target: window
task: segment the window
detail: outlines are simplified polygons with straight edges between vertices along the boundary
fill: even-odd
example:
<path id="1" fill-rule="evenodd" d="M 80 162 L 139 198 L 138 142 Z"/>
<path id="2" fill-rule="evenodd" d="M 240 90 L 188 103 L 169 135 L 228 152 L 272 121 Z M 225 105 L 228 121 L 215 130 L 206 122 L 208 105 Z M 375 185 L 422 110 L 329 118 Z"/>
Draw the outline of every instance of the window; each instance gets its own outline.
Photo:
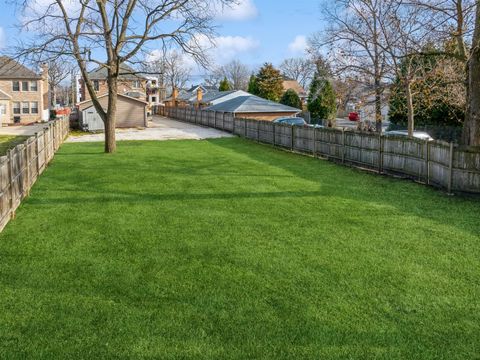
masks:
<path id="1" fill-rule="evenodd" d="M 99 82 L 98 80 L 94 80 L 93 83 L 94 90 L 97 92 L 99 91 Z"/>
<path id="2" fill-rule="evenodd" d="M 6 115 L 6 105 L 4 104 L 0 104 L 0 115 Z"/>
<path id="3" fill-rule="evenodd" d="M 155 103 L 156 103 L 157 99 L 156 101 L 156 97 L 152 97 L 152 102 Z"/>
<path id="4" fill-rule="evenodd" d="M 12 90 L 16 92 L 19 92 L 20 90 L 20 82 L 18 81 L 13 81 L 12 84 Z"/>
<path id="5" fill-rule="evenodd" d="M 133 81 L 133 88 L 141 88 L 141 81 L 137 80 Z"/>
<path id="6" fill-rule="evenodd" d="M 22 112 L 20 111 L 21 107 L 20 102 L 14 102 L 13 105 L 13 114 L 19 114 Z"/>
<path id="7" fill-rule="evenodd" d="M 30 105 L 31 113 L 34 114 L 38 114 L 38 102 L 31 102 Z"/>
<path id="8" fill-rule="evenodd" d="M 38 91 L 38 85 L 37 81 L 31 81 L 30 84 L 30 91 L 34 92 Z"/>
<path id="9" fill-rule="evenodd" d="M 28 114 L 30 113 L 29 104 L 28 102 L 22 102 L 22 114 Z"/>
<path id="10" fill-rule="evenodd" d="M 22 91 L 29 91 L 29 82 L 27 81 L 22 81 Z"/>

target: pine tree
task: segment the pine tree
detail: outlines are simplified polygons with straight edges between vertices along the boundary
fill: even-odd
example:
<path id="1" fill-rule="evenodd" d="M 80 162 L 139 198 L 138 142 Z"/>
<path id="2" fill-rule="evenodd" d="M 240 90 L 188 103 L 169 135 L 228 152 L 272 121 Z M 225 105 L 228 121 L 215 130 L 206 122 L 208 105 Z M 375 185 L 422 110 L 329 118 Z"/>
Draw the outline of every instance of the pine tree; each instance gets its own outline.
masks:
<path id="1" fill-rule="evenodd" d="M 302 109 L 302 103 L 297 93 L 292 89 L 288 89 L 283 95 L 280 101 L 281 104 L 293 107 L 298 109 Z"/>
<path id="2" fill-rule="evenodd" d="M 336 96 L 332 85 L 329 80 L 322 79 L 316 74 L 310 86 L 310 92 L 307 105 L 308 110 L 311 113 L 312 123 L 318 123 L 324 120 L 328 121 L 329 126 L 333 126 L 337 111 L 336 102 Z"/>
<path id="3" fill-rule="evenodd" d="M 256 77 L 253 73 L 250 77 L 249 83 L 248 86 L 248 92 L 253 95 L 257 95 L 258 91 L 257 92 Z"/>
<path id="4" fill-rule="evenodd" d="M 269 100 L 278 102 L 283 94 L 283 78 L 279 70 L 275 69 L 271 63 L 265 63 L 263 67 L 259 71 L 256 77 L 256 89 L 257 95 L 261 97 Z"/>
<path id="5" fill-rule="evenodd" d="M 220 82 L 219 89 L 219 91 L 229 91 L 231 90 L 231 86 L 229 82 L 226 77 Z"/>

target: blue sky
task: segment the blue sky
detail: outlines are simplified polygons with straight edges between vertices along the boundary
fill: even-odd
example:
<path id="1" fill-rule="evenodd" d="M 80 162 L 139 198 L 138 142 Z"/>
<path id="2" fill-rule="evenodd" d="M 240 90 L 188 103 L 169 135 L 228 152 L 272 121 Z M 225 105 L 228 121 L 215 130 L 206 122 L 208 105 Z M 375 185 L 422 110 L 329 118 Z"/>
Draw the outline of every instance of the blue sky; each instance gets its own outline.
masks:
<path id="1" fill-rule="evenodd" d="M 266 62 L 271 62 L 277 65 L 284 59 L 289 57 L 302 56 L 306 37 L 321 28 L 319 4 L 321 0 L 295 0 L 291 1 L 279 0 L 238 0 L 239 4 L 233 9 L 227 10 L 215 22 L 220 26 L 217 30 L 219 36 L 217 40 L 218 48 L 214 50 L 213 57 L 217 58 L 219 63 L 225 63 L 233 59 L 237 59 L 255 68 Z M 6 48 L 9 44 L 13 44 L 18 37 L 18 29 L 14 28 L 18 17 L 12 5 L 5 4 L 4 0 L 0 0 L 0 47 Z"/>

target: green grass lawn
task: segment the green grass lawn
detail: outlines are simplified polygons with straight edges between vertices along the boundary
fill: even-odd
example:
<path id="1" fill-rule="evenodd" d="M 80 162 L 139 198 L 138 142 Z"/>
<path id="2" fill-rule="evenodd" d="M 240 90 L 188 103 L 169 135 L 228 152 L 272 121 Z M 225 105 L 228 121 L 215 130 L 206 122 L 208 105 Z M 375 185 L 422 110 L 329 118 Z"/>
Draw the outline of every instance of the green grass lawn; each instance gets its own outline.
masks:
<path id="1" fill-rule="evenodd" d="M 25 136 L 1 135 L 0 135 L 0 156 L 6 155 L 8 150 L 25 141 L 28 138 Z"/>
<path id="2" fill-rule="evenodd" d="M 451 196 L 414 183 L 368 174 L 323 161 L 284 152 L 238 138 L 203 141 L 120 142 L 117 155 L 102 154 L 103 143 L 65 144 L 0 237 L 0 359 L 423 359 L 479 359 L 480 350 L 480 201 Z"/>

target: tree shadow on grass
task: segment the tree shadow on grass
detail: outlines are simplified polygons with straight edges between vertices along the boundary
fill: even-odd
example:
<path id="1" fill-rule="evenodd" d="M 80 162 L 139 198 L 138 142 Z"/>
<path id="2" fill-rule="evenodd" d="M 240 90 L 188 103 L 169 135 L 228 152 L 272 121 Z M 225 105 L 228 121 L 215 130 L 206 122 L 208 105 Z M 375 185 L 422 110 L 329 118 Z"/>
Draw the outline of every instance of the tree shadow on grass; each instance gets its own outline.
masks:
<path id="1" fill-rule="evenodd" d="M 244 139 L 237 139 L 237 141 L 225 141 L 225 139 L 210 139 L 209 143 L 226 151 L 242 155 L 254 161 L 264 163 L 265 166 L 278 168 L 293 175 L 317 184 L 322 188 L 322 196 L 373 203 L 395 208 L 401 212 L 413 215 L 444 224 L 446 220 L 444 212 L 451 212 L 457 216 L 449 216 L 447 220 L 450 224 L 462 230 L 467 230 L 474 235 L 480 236 L 480 222 L 478 218 L 480 211 L 480 201 L 463 197 L 452 197 L 439 190 L 404 179 L 398 179 L 365 172 L 355 168 L 351 168 L 323 160 L 292 153 L 286 153 L 267 144 L 260 144 Z"/>

